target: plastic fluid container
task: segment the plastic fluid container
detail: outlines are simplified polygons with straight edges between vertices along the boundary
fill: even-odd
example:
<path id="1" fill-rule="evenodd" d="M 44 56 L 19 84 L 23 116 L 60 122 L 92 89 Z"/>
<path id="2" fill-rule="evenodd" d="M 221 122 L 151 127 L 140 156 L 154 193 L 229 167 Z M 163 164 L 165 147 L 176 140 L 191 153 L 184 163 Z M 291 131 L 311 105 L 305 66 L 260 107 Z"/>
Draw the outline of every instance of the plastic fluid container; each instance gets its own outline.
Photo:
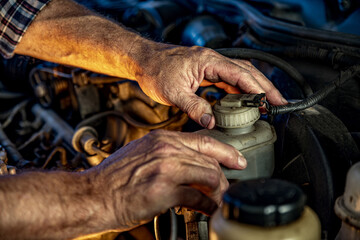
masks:
<path id="1" fill-rule="evenodd" d="M 231 185 L 223 198 L 223 204 L 215 213 L 211 219 L 210 224 L 210 240 L 311 240 L 319 240 L 321 237 L 321 229 L 319 220 L 317 216 L 309 207 L 305 206 L 305 197 L 301 190 L 295 185 L 285 181 L 274 179 L 255 179 L 236 183 Z"/>
<path id="2" fill-rule="evenodd" d="M 342 219 L 342 225 L 340 230 L 338 234 L 335 239 L 338 240 L 349 240 L 347 239 L 356 240 L 360 240 L 360 190 L 359 186 L 360 180 L 360 161 L 352 166 L 348 172 L 346 181 L 345 190 L 344 194 L 337 199 L 335 205 L 335 212 L 340 219 Z"/>
<path id="3" fill-rule="evenodd" d="M 260 115 L 259 109 L 256 107 L 250 107 L 244 106 L 244 96 L 250 96 L 252 95 L 233 94 L 229 94 L 216 103 L 213 110 L 216 122 L 216 129 L 210 130 L 206 129 L 198 131 L 199 134 L 210 136 L 222 142 L 233 146 L 243 154 L 247 160 L 247 167 L 243 170 L 233 170 L 223 167 L 223 171 L 228 180 L 245 180 L 271 176 L 274 169 L 274 143 L 276 140 L 276 134 L 274 128 L 268 123 L 259 119 Z"/>

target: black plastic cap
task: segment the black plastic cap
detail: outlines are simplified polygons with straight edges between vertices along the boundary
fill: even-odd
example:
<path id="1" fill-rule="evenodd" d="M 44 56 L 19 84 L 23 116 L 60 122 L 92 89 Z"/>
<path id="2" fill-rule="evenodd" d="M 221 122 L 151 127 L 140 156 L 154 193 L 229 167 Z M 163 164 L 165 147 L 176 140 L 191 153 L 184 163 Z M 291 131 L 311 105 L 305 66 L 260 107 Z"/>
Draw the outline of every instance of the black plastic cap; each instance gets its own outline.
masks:
<path id="1" fill-rule="evenodd" d="M 287 224 L 299 218 L 304 208 L 306 198 L 302 191 L 299 187 L 292 183 L 276 179 L 256 179 L 232 184 L 224 195 L 223 200 L 222 213 L 224 218 L 237 221 L 243 223 L 268 227 Z"/>

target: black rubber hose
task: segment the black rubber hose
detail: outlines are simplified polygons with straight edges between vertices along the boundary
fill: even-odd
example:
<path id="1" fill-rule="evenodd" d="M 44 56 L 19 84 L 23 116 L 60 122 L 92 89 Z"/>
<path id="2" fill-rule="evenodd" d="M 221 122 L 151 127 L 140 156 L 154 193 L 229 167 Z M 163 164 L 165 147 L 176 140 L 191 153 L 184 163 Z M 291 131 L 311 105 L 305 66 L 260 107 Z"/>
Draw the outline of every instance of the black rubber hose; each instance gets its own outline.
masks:
<path id="1" fill-rule="evenodd" d="M 217 52 L 227 57 L 231 58 L 254 59 L 266 62 L 271 64 L 279 68 L 288 74 L 298 85 L 302 89 L 304 96 L 308 97 L 312 95 L 313 91 L 304 78 L 295 68 L 284 60 L 274 55 L 264 52 L 258 50 L 242 48 L 225 48 L 223 49 L 216 49 Z"/>
<path id="2" fill-rule="evenodd" d="M 341 72 L 338 77 L 328 85 L 314 94 L 307 98 L 299 102 L 292 104 L 277 106 L 270 106 L 272 105 L 267 106 L 268 110 L 268 113 L 272 115 L 290 113 L 296 111 L 302 110 L 310 107 L 316 104 L 327 96 L 338 87 L 347 81 L 351 79 L 357 74 L 360 72 L 360 65 L 354 65 L 346 70 Z"/>
<path id="3" fill-rule="evenodd" d="M 251 36 L 243 35 L 242 39 L 242 43 L 246 45 L 246 47 L 274 54 L 278 54 L 283 55 L 290 57 L 315 59 L 325 61 L 331 64 L 331 65 L 340 64 L 347 66 L 355 65 L 359 62 L 360 56 L 355 53 L 351 53 L 347 51 L 338 50 L 321 48 L 322 47 L 306 46 L 302 46 L 294 47 L 290 46 L 282 47 L 276 47 L 272 46 L 262 43 L 256 43 L 255 39 L 251 39 Z"/>

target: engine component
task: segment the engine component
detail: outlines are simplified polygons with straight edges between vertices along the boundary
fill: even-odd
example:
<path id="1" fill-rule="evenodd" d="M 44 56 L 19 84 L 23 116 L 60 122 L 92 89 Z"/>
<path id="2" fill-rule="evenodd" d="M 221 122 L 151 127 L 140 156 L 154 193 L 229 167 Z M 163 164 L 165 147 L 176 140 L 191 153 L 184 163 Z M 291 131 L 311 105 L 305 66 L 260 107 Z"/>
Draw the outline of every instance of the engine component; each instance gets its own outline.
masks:
<path id="1" fill-rule="evenodd" d="M 175 21 L 180 21 L 178 20 L 185 17 L 191 12 L 179 2 L 179 4 L 174 1 L 145 1 L 139 3 L 133 8 L 128 9 L 124 14 L 122 21 L 125 25 L 134 29 L 144 34 L 150 35 L 153 39 L 162 40 L 164 39 L 156 39 L 160 37 L 163 38 L 163 33 L 166 28 Z"/>
<path id="2" fill-rule="evenodd" d="M 22 91 L 24 92 L 28 90 L 29 85 L 28 80 L 29 76 L 29 72 L 39 63 L 39 60 L 26 56 L 19 55 L 15 55 L 15 56 L 9 59 L 4 59 L 0 58 L 3 66 L 2 68 L 1 81 L 9 90 L 18 91 L 16 92 Z"/>
<path id="3" fill-rule="evenodd" d="M 184 215 L 184 219 L 186 226 L 186 239 L 189 240 L 194 239 L 203 240 L 207 240 L 209 239 L 208 230 L 208 225 L 209 217 L 203 214 L 187 209 L 182 209 L 182 214 Z"/>
<path id="4" fill-rule="evenodd" d="M 2 147 L 6 149 L 7 153 L 9 156 L 13 165 L 20 166 L 26 165 L 28 162 L 28 161 L 24 159 L 22 155 L 18 152 L 18 150 L 15 145 L 8 137 L 1 127 L 0 128 L 0 143 L 2 146 Z"/>
<path id="5" fill-rule="evenodd" d="M 232 170 L 222 167 L 224 174 L 228 179 L 237 180 L 241 180 L 252 179 L 262 177 L 271 177 L 274 169 L 274 143 L 276 140 L 276 136 L 274 128 L 268 123 L 262 120 L 258 121 L 260 117 L 259 109 L 256 107 L 244 107 L 248 104 L 253 105 L 254 103 L 248 100 L 250 95 L 229 94 L 216 103 L 214 107 L 214 114 L 215 116 L 217 129 L 211 130 L 204 129 L 197 132 L 197 133 L 210 136 L 220 141 L 231 145 L 240 150 L 247 160 L 248 164 L 245 170 Z M 253 95 L 252 99 L 256 99 L 259 95 Z"/>
<path id="6" fill-rule="evenodd" d="M 212 16 L 208 16 L 200 16 L 193 19 L 187 24 L 183 32 L 182 37 L 182 44 L 189 46 L 197 45 L 198 46 L 203 46 L 212 48 L 216 48 L 229 47 L 230 43 L 229 39 L 225 33 L 221 25 Z"/>
<path id="7" fill-rule="evenodd" d="M 280 180 L 274 179 L 259 179 L 232 184 L 224 195 L 222 207 L 217 210 L 210 222 L 210 240 L 242 240 L 249 239 L 254 240 L 258 239 L 281 240 L 289 239 L 296 240 L 316 240 L 320 239 L 320 222 L 316 215 L 309 207 L 305 206 L 305 197 L 301 190 L 294 184 Z"/>
<path id="8" fill-rule="evenodd" d="M 276 165 L 274 173 L 274 177 L 288 180 L 302 187 L 308 198 L 308 205 L 316 212 L 320 219 L 323 233 L 322 238 L 334 239 L 341 224 L 340 223 L 334 213 L 333 208 L 336 198 L 342 194 L 345 183 L 346 173 L 350 167 L 360 159 L 360 154 L 356 144 L 351 135 L 341 121 L 328 110 L 322 106 L 316 105 L 314 107 L 295 113 L 288 115 L 282 115 L 281 119 L 276 119 L 274 125 L 277 130 L 278 140 L 275 147 Z"/>
<path id="9" fill-rule="evenodd" d="M 360 191 L 359 187 L 360 177 L 360 162 L 351 167 L 347 175 L 345 190 L 344 194 L 337 199 L 335 206 L 335 211 L 337 215 L 342 221 L 342 225 L 340 230 L 336 238 L 338 240 L 343 240 L 347 239 L 358 240 L 360 239 Z"/>
<path id="10" fill-rule="evenodd" d="M 352 49 L 358 52 L 356 48 L 360 46 L 359 36 L 336 32 L 332 32 L 330 35 L 329 32 L 324 30 L 309 28 L 278 20 L 264 15 L 259 11 L 250 5 L 242 1 L 229 0 L 225 2 L 218 0 L 209 0 L 207 2 L 205 10 L 218 15 L 216 11 L 217 7 L 220 7 L 225 10 L 221 13 L 232 17 L 232 21 L 237 20 L 243 22 L 244 18 L 255 35 L 261 36 L 262 40 L 269 43 L 280 42 L 285 46 L 288 46 L 292 44 L 300 44 L 309 46 L 315 43 L 319 45 L 332 48 L 337 46 L 344 45 L 343 48 Z"/>
<path id="11" fill-rule="evenodd" d="M 69 146 L 71 146 L 72 142 L 72 137 L 74 133 L 74 131 L 72 127 L 59 117 L 56 113 L 51 110 L 47 110 L 43 109 L 40 105 L 34 105 L 32 109 L 33 113 L 37 116 L 41 117 L 42 121 L 43 119 L 47 125 L 48 124 L 51 128 L 55 130 L 55 135 L 56 133 L 54 140 L 55 142 L 61 139 Z"/>
<path id="12" fill-rule="evenodd" d="M 314 94 L 303 100 L 299 102 L 287 105 L 279 106 L 272 106 L 268 105 L 268 110 L 270 114 L 282 114 L 291 112 L 295 111 L 299 111 L 310 107 L 315 105 L 317 103 L 322 100 L 338 87 L 339 87 L 347 81 L 351 79 L 355 76 L 360 72 L 360 65 L 356 65 L 344 71 L 333 81 L 325 87 Z"/>
<path id="13" fill-rule="evenodd" d="M 77 130 L 74 134 L 72 140 L 72 145 L 76 151 L 80 152 L 81 153 L 86 153 L 86 157 L 88 161 L 91 166 L 95 166 L 99 164 L 106 158 L 110 155 L 110 154 L 102 150 L 98 138 L 98 134 L 96 130 L 92 127 L 86 126 Z"/>

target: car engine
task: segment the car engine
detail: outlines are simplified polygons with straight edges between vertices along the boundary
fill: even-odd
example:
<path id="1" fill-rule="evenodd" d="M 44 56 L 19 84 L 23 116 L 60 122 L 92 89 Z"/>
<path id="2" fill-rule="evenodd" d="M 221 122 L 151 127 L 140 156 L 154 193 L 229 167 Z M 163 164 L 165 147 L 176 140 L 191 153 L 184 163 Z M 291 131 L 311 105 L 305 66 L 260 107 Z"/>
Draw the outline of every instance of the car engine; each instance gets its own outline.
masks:
<path id="1" fill-rule="evenodd" d="M 77 0 L 83 5 L 119 22 L 146 37 L 158 41 L 187 46 L 197 45 L 211 48 L 228 57 L 248 59 L 269 78 L 291 104 L 283 107 L 267 106 L 268 112 L 259 117 L 275 128 L 277 139 L 274 143 L 274 167 L 272 178 L 287 180 L 301 187 L 307 197 L 307 203 L 317 214 L 321 223 L 322 239 L 335 239 L 342 223 L 334 211 L 335 200 L 344 193 L 347 172 L 360 158 L 360 29 L 357 25 L 360 21 L 360 2 L 355 0 L 224 0 L 182 0 Z M 0 59 L 0 175 L 13 174 L 40 169 L 71 171 L 82 171 L 97 165 L 116 150 L 156 129 L 192 132 L 198 131 L 202 128 L 176 108 L 162 105 L 154 101 L 142 92 L 137 83 L 129 80 L 107 76 L 81 69 L 43 61 L 26 56 L 16 55 L 10 59 Z M 186 212 L 172 209 L 167 213 L 155 219 L 155 231 L 149 224 L 125 233 L 108 234 L 95 239 L 152 239 L 156 238 L 191 239 L 186 232 Z M 213 105 L 227 94 L 222 90 L 211 86 L 200 88 L 196 93 Z M 208 223 L 208 218 L 204 216 L 198 222 Z M 194 239 L 207 239 L 198 233 Z"/>

